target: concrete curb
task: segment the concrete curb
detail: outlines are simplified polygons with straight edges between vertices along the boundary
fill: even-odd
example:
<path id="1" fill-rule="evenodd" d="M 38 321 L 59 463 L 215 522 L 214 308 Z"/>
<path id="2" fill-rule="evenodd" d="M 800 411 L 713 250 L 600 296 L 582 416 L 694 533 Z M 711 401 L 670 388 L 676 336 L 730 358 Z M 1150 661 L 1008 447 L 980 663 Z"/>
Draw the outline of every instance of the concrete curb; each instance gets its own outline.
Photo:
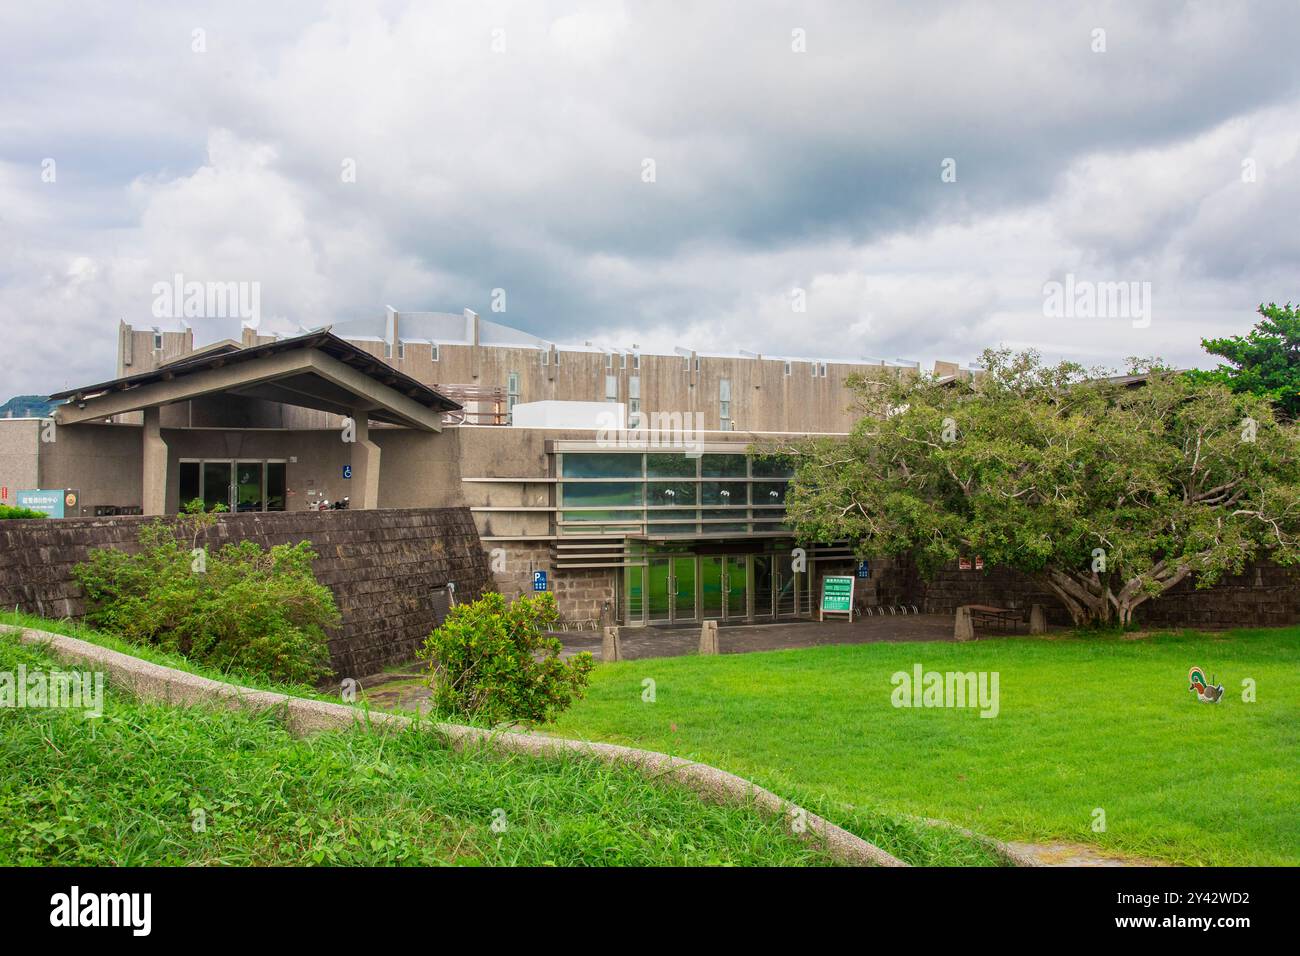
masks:
<path id="1" fill-rule="evenodd" d="M 483 745 L 500 751 L 544 757 L 575 753 L 608 763 L 630 765 L 653 779 L 670 779 L 715 802 L 752 806 L 766 815 L 801 816 L 800 838 L 819 846 L 834 859 L 851 864 L 901 867 L 909 865 L 865 840 L 743 778 L 711 766 L 660 753 L 616 745 L 431 722 L 430 727 L 458 749 Z M 61 659 L 91 665 L 105 673 L 116 687 L 125 689 L 138 697 L 179 705 L 211 704 L 256 712 L 279 711 L 290 733 L 299 736 L 321 731 L 355 729 L 404 729 L 418 722 L 400 715 L 364 712 L 352 706 L 252 689 L 214 680 L 153 663 L 76 638 L 28 628 L 0 625 L 0 631 L 18 634 L 22 643 L 39 645 Z"/>

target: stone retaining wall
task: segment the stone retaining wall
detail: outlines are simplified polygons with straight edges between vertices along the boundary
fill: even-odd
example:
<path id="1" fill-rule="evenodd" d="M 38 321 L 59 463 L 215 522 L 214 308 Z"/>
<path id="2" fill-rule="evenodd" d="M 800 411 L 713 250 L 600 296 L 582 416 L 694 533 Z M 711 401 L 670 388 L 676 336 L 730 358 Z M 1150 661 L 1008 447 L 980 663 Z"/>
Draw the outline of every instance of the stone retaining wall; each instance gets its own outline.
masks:
<path id="1" fill-rule="evenodd" d="M 339 678 L 368 676 L 391 664 L 410 660 L 426 636 L 440 623 L 448 605 L 447 583 L 454 583 L 457 600 L 471 600 L 492 588 L 492 579 L 472 516 L 466 508 L 222 514 L 203 540 L 213 548 L 238 540 L 254 540 L 264 547 L 310 539 L 319 556 L 313 566 L 318 579 L 333 591 L 343 622 L 329 634 L 332 664 Z M 85 612 L 85 598 L 70 571 L 94 547 L 113 547 L 134 551 L 141 524 L 154 519 L 135 517 L 14 520 L 0 522 L 0 606 L 55 618 L 80 618 Z"/>
<path id="2" fill-rule="evenodd" d="M 1263 562 L 1247 570 L 1243 575 L 1226 577 L 1210 588 L 1198 589 L 1192 581 L 1184 581 L 1160 598 L 1144 602 L 1134 614 L 1137 624 L 1149 627 L 1205 627 L 1214 628 L 1284 626 L 1300 622 L 1300 572 Z M 929 581 L 900 569 L 894 573 L 900 590 L 911 594 L 897 603 L 916 604 L 923 612 L 950 613 L 963 604 L 987 604 L 1027 611 L 1031 604 L 1042 603 L 1051 624 L 1070 625 L 1069 615 L 1057 597 L 1026 575 L 1002 568 L 963 571 L 953 566 L 940 571 Z"/>

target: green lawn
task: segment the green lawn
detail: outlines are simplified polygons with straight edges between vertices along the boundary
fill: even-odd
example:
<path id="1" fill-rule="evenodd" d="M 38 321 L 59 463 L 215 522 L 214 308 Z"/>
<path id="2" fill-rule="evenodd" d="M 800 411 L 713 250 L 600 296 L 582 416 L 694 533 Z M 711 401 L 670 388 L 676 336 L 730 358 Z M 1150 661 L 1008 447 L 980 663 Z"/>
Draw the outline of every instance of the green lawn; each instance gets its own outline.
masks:
<path id="1" fill-rule="evenodd" d="M 635 771 L 580 758 L 545 760 L 485 752 L 456 753 L 425 728 L 389 735 L 339 731 L 296 740 L 270 715 L 147 703 L 109 689 L 102 718 L 88 719 L 78 710 L 0 708 L 0 865 L 393 864 L 578 865 L 819 865 L 828 860 L 791 834 L 785 820 L 762 817 L 746 808 L 708 804 L 683 788 L 651 782 Z M 48 670 L 55 664 L 43 652 L 0 635 L 0 672 Z"/>
<path id="2" fill-rule="evenodd" d="M 468 757 L 444 749 L 425 730 L 386 739 L 344 732 L 294 741 L 271 719 L 138 702 L 110 692 L 110 707 L 98 722 L 67 712 L 0 709 L 0 749 L 9 759 L 0 787 L 0 863 L 169 863 L 431 863 L 657 865 L 692 864 L 801 865 L 827 862 L 790 837 L 779 821 L 758 821 L 748 808 L 708 806 L 684 789 L 650 784 L 634 772 L 583 760 L 529 760 L 486 753 Z M 901 859 L 917 865 L 1003 865 L 996 855 L 977 841 L 888 814 L 833 809 L 842 823 Z M 247 686 L 301 694 L 304 688 L 271 685 L 251 675 L 225 675 L 154 648 L 143 648 L 71 623 L 0 613 L 0 622 L 67 634 L 159 663 L 218 679 L 235 679 Z M 45 654 L 0 631 L 0 671 L 51 666 Z M 201 837 L 177 828 L 178 816 L 191 804 L 220 808 L 220 819 Z M 506 808 L 514 841 L 498 840 L 484 832 L 483 805 Z M 814 797 L 805 806 L 819 813 L 828 809 Z"/>
<path id="3" fill-rule="evenodd" d="M 1300 864 L 1300 627 L 1212 634 L 1172 634 L 1135 640 L 1076 636 L 1058 639 L 989 639 L 970 644 L 920 643 L 841 646 L 757 654 L 655 659 L 600 666 L 588 695 L 547 732 L 624 743 L 699 759 L 752 778 L 860 833 L 873 820 L 911 814 L 945 819 L 1003 839 L 1076 841 L 1183 864 Z M 926 671 L 998 671 L 1001 709 L 996 719 L 979 718 L 977 710 L 893 707 L 891 676 L 921 663 Z M 1186 675 L 1197 664 L 1226 686 L 1221 704 L 1201 704 L 1189 690 Z M 1256 681 L 1257 703 L 1242 702 L 1242 678 Z M 655 680 L 655 702 L 642 700 L 645 678 Z M 1105 833 L 1092 830 L 1096 807 L 1105 811 Z"/>

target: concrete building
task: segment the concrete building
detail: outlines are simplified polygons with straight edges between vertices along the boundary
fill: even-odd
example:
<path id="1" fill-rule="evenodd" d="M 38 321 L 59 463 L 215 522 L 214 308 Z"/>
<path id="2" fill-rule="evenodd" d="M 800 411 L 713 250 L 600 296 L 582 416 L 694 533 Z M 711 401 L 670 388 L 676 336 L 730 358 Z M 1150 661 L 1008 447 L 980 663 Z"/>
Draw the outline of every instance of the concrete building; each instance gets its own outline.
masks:
<path id="1" fill-rule="evenodd" d="M 546 340 L 474 315 L 386 310 L 385 315 L 282 338 L 245 328 L 233 337 L 197 348 L 190 327 L 119 328 L 118 377 L 53 396 L 66 401 L 50 420 L 0 420 L 0 489 L 12 505 L 17 489 L 71 490 L 78 514 L 172 514 L 194 498 L 240 512 L 307 510 L 348 497 L 352 509 L 470 506 L 502 592 L 552 590 L 568 623 L 678 624 L 707 619 L 757 621 L 810 615 L 821 574 L 852 566 L 847 548 L 807 542 L 807 564 L 790 560 L 796 545 L 784 518 L 790 465 L 750 455 L 751 446 L 794 435 L 846 433 L 855 420 L 849 376 L 917 374 L 916 363 L 700 352 L 683 346 L 668 354 Z M 952 364 L 938 363 L 936 375 L 969 374 Z"/>

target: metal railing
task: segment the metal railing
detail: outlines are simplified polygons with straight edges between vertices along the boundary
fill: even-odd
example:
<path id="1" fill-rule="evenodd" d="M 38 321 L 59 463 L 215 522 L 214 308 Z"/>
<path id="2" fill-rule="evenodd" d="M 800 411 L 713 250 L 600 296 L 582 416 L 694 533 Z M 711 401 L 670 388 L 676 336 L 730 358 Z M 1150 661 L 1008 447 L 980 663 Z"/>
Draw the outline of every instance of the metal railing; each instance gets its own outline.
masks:
<path id="1" fill-rule="evenodd" d="M 442 424 L 503 425 L 510 424 L 506 390 L 500 386 L 489 386 L 470 384 L 435 384 L 433 389 L 463 406 L 460 410 L 443 413 Z"/>

